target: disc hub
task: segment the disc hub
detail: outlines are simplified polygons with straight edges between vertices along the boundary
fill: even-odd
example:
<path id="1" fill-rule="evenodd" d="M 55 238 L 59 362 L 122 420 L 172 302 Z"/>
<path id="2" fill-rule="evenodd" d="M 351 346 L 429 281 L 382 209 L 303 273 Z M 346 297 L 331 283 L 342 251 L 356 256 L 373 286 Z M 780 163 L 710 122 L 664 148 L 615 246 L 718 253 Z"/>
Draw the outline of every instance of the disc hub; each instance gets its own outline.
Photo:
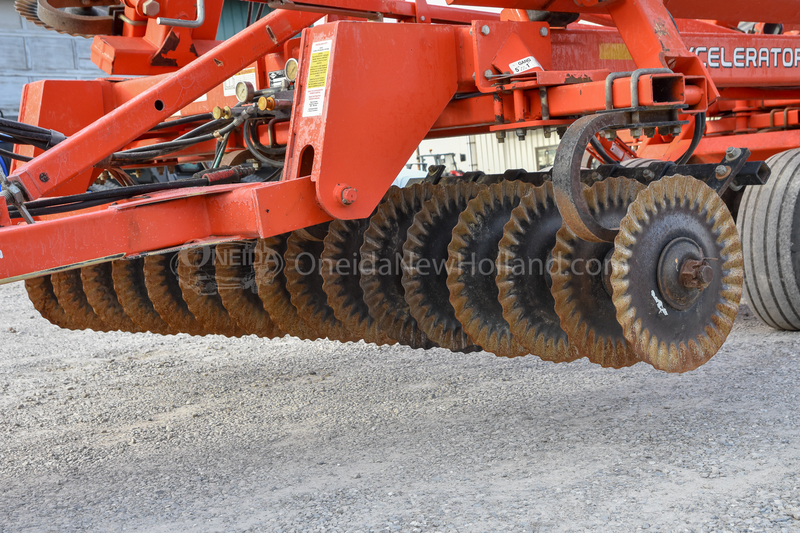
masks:
<path id="1" fill-rule="evenodd" d="M 693 307 L 700 294 L 713 280 L 714 273 L 703 253 L 702 248 L 692 239 L 685 237 L 681 237 L 672 240 L 663 249 L 659 259 L 657 274 L 659 290 L 665 302 L 675 309 L 683 311 Z"/>

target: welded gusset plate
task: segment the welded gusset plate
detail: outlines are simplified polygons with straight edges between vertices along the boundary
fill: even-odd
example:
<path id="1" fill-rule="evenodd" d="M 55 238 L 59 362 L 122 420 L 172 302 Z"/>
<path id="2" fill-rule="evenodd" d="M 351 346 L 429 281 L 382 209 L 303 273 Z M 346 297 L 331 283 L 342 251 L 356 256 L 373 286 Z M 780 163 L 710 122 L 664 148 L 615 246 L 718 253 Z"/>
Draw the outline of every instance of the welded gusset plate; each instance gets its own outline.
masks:
<path id="1" fill-rule="evenodd" d="M 236 324 L 248 334 L 269 338 L 281 337 L 285 334 L 274 323 L 259 298 L 255 278 L 254 262 L 256 257 L 254 253 L 255 241 L 225 243 L 216 245 L 214 263 L 216 284 L 218 293 L 225 308 Z"/>
<path id="2" fill-rule="evenodd" d="M 74 329 L 70 321 L 63 308 L 59 303 L 54 291 L 50 276 L 48 275 L 24 280 L 25 287 L 29 297 L 35 308 L 42 316 L 53 324 L 62 328 L 70 329 Z"/>
<path id="3" fill-rule="evenodd" d="M 555 246 L 552 253 L 553 264 L 551 272 L 552 282 L 551 292 L 555 303 L 555 312 L 559 316 L 561 327 L 568 335 L 570 350 L 574 350 L 575 357 L 586 357 L 592 362 L 605 367 L 620 368 L 636 364 L 639 360 L 623 334 L 622 328 L 617 321 L 609 282 L 610 268 L 606 260 L 614 247 L 613 243 L 601 242 L 588 242 L 577 237 L 565 222 L 557 233 Z M 644 186 L 635 181 L 622 178 L 609 178 L 583 190 L 583 195 L 592 215 L 607 224 L 617 225 L 625 214 L 628 206 Z"/>
<path id="4" fill-rule="evenodd" d="M 83 287 L 87 300 L 97 314 L 110 329 L 131 332 L 140 332 L 141 330 L 126 313 L 119 301 L 115 290 L 112 275 L 112 262 L 106 262 L 81 268 L 81 278 Z"/>
<path id="5" fill-rule="evenodd" d="M 637 197 L 622 220 L 611 261 L 613 268 L 611 279 L 617 318 L 626 337 L 639 357 L 658 369 L 670 372 L 683 372 L 694 369 L 708 361 L 720 348 L 733 326 L 742 293 L 743 267 L 741 247 L 734 221 L 723 201 L 710 187 L 692 177 L 679 175 L 664 178 L 650 185 Z M 700 247 L 709 269 L 710 283 L 701 290 L 689 287 L 686 294 L 676 294 L 682 287 L 668 289 L 665 284 L 674 272 L 682 270 L 682 259 L 674 257 L 667 266 L 660 260 L 663 254 L 671 255 L 677 238 Z M 669 298 L 678 302 L 684 309 L 677 309 L 668 303 Z"/>
<path id="6" fill-rule="evenodd" d="M 473 343 L 498 356 L 513 357 L 525 355 L 529 352 L 514 338 L 508 323 L 503 316 L 503 309 L 498 299 L 499 293 L 495 280 L 497 274 L 496 265 L 500 240 L 503 236 L 503 229 L 523 196 L 531 191 L 532 186 L 521 182 L 505 181 L 486 188 L 470 201 L 459 217 L 459 221 L 452 231 L 452 239 L 448 247 L 447 282 L 450 293 L 450 301 L 463 328 Z"/>
<path id="7" fill-rule="evenodd" d="M 271 319 L 280 329 L 288 334 L 302 339 L 313 340 L 320 338 L 320 334 L 309 327 L 299 315 L 297 309 L 291 301 L 291 296 L 286 287 L 287 283 L 285 272 L 285 264 L 284 255 L 286 251 L 289 233 L 257 240 L 254 252 L 254 267 L 258 292 L 264 308 L 269 314 Z"/>
<path id="8" fill-rule="evenodd" d="M 143 265 L 144 280 L 148 296 L 159 316 L 175 331 L 195 335 L 204 335 L 208 333 L 190 311 L 181 291 L 177 271 L 178 258 L 176 252 L 146 256 Z"/>
<path id="9" fill-rule="evenodd" d="M 419 183 L 403 189 L 392 186 L 370 221 L 370 225 L 364 234 L 364 242 L 360 250 L 361 256 L 361 285 L 370 314 L 378 322 L 378 327 L 400 343 L 415 348 L 429 348 L 435 346 L 427 337 L 411 313 L 405 298 L 405 290 L 402 283 L 403 271 L 403 246 L 414 217 L 433 193 L 435 186 L 427 183 Z"/>
<path id="10" fill-rule="evenodd" d="M 322 266 L 320 259 L 324 246 L 323 238 L 327 230 L 328 222 L 314 228 L 293 231 L 287 242 L 287 249 L 284 255 L 285 263 L 286 287 L 291 297 L 291 301 L 301 318 L 321 337 L 344 342 L 361 340 L 345 329 L 341 321 L 337 319 L 333 310 L 328 303 L 327 295 L 323 289 Z M 321 228 L 325 231 L 317 231 Z"/>
<path id="11" fill-rule="evenodd" d="M 369 308 L 364 299 L 364 294 L 360 284 L 361 277 L 359 267 L 361 257 L 360 248 L 363 242 L 363 236 L 370 223 L 370 218 L 354 220 L 335 220 L 330 224 L 328 233 L 324 239 L 324 249 L 322 253 L 322 265 L 323 289 L 327 295 L 329 304 L 332 308 L 336 317 L 342 322 L 346 330 L 353 336 L 378 345 L 393 344 L 397 342 L 387 334 L 369 314 Z"/>
<path id="12" fill-rule="evenodd" d="M 499 300 L 503 308 L 503 314 L 515 339 L 531 353 L 545 360 L 555 362 L 569 362 L 579 357 L 576 351 L 569 349 L 568 337 L 561 327 L 559 318 L 555 311 L 555 303 L 550 290 L 552 283 L 550 276 L 551 254 L 556 242 L 556 235 L 563 223 L 555 202 L 552 184 L 548 182 L 542 186 L 533 188 L 530 194 L 525 195 L 518 206 L 511 212 L 511 216 L 504 228 L 504 234 L 499 244 L 496 282 L 499 292 Z"/>
<path id="13" fill-rule="evenodd" d="M 402 282 L 411 315 L 429 339 L 440 346 L 455 351 L 473 351 L 480 350 L 464 331 L 450 302 L 450 294 L 447 284 L 447 271 L 448 249 L 452 236 L 452 230 L 458 222 L 461 213 L 484 186 L 478 183 L 461 183 L 437 187 L 432 197 L 423 204 L 421 210 L 414 216 L 413 223 L 407 231 L 407 237 L 403 247 L 403 268 Z"/>
<path id="14" fill-rule="evenodd" d="M 246 334 L 236 323 L 225 308 L 217 289 L 216 273 L 214 264 L 216 251 L 214 246 L 203 246 L 181 250 L 178 254 L 177 272 L 182 295 L 189 309 L 207 332 L 233 337 Z"/>
<path id="15" fill-rule="evenodd" d="M 75 329 L 91 329 L 97 331 L 112 331 L 95 312 L 88 301 L 82 285 L 80 269 L 75 269 L 57 273 L 51 275 L 54 293 L 65 312 L 68 319 Z"/>
<path id="16" fill-rule="evenodd" d="M 147 293 L 144 276 L 144 258 L 115 260 L 111 263 L 114 288 L 119 302 L 128 317 L 143 331 L 161 334 L 174 334 L 180 332 L 170 327 L 161 317 L 155 309 Z"/>

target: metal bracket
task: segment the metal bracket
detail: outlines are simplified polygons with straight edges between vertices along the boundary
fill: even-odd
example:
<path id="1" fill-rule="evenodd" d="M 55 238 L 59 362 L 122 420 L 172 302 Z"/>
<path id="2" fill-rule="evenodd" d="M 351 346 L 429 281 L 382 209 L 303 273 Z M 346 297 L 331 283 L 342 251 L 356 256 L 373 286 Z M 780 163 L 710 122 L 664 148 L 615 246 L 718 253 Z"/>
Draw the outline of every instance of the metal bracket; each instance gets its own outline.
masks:
<path id="1" fill-rule="evenodd" d="M 156 20 L 157 24 L 161 25 L 179 27 L 197 28 L 203 25 L 205 18 L 205 11 L 204 0 L 196 0 L 196 20 L 188 20 L 158 17 Z"/>

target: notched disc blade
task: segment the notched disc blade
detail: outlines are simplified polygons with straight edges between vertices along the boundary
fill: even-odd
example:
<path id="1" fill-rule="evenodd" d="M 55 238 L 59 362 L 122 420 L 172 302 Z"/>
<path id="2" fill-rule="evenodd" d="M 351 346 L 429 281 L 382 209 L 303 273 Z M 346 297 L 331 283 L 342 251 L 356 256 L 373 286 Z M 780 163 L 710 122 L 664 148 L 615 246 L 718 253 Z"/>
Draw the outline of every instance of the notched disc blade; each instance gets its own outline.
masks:
<path id="1" fill-rule="evenodd" d="M 548 182 L 542 186 L 533 188 L 530 194 L 523 197 L 519 205 L 512 211 L 510 219 L 504 228 L 504 234 L 499 246 L 496 281 L 504 316 L 515 339 L 531 353 L 545 360 L 555 362 L 569 362 L 579 357 L 575 351 L 569 349 L 568 336 L 561 327 L 550 288 L 552 284 L 550 277 L 551 253 L 556 241 L 556 235 L 563 222 L 556 205 L 552 184 Z"/>
<path id="2" fill-rule="evenodd" d="M 56 273 L 51 275 L 54 292 L 68 319 L 75 329 L 91 329 L 97 331 L 112 331 L 96 313 L 88 301 L 83 288 L 80 269 Z"/>
<path id="3" fill-rule="evenodd" d="M 323 289 L 321 255 L 324 248 L 323 238 L 327 232 L 327 224 L 316 227 L 292 232 L 287 242 L 287 249 L 284 256 L 286 267 L 285 271 L 287 282 L 286 288 L 291 296 L 291 301 L 300 316 L 319 336 L 343 342 L 360 340 L 352 335 L 336 317 L 332 308 L 328 303 L 327 295 Z"/>
<path id="4" fill-rule="evenodd" d="M 225 308 L 217 289 L 215 265 L 215 246 L 202 246 L 200 247 L 184 249 L 179 252 L 177 272 L 182 295 L 189 309 L 207 332 L 233 337 L 246 334 L 235 322 Z"/>
<path id="5" fill-rule="evenodd" d="M 177 269 L 178 260 L 177 251 L 172 253 L 151 255 L 144 258 L 143 269 L 146 289 L 154 308 L 162 319 L 174 330 L 183 333 L 194 335 L 204 335 L 208 333 L 192 314 L 183 298 L 178 278 Z"/>
<path id="6" fill-rule="evenodd" d="M 361 278 L 360 282 L 370 314 L 376 321 L 379 328 L 400 343 L 415 348 L 429 348 L 435 346 L 427 337 L 410 312 L 410 308 L 405 299 L 405 292 L 402 281 L 403 271 L 403 246 L 406 240 L 407 232 L 413 221 L 415 214 L 422 208 L 422 204 L 430 198 L 436 186 L 424 183 L 405 188 L 392 187 L 375 213 L 371 218 L 369 226 L 364 235 L 364 242 L 361 248 Z"/>
<path id="7" fill-rule="evenodd" d="M 62 328 L 71 329 L 75 329 L 68 317 L 64 309 L 59 303 L 53 289 L 50 275 L 48 275 L 24 280 L 25 287 L 29 297 L 35 308 L 42 316 L 53 324 Z"/>
<path id="8" fill-rule="evenodd" d="M 284 257 L 287 247 L 287 241 L 290 233 L 280 235 L 258 240 L 254 250 L 254 266 L 258 294 L 265 309 L 269 314 L 272 321 L 283 331 L 290 335 L 307 340 L 314 340 L 321 337 L 299 316 L 297 309 L 291 301 L 291 296 L 287 288 Z"/>
<path id="9" fill-rule="evenodd" d="M 461 183 L 438 187 L 431 198 L 423 203 L 421 210 L 415 215 L 403 247 L 403 265 L 402 283 L 411 314 L 429 339 L 440 346 L 455 351 L 466 352 L 480 350 L 464 331 L 450 302 L 450 294 L 447 284 L 447 273 L 448 247 L 451 240 L 452 230 L 458 222 L 461 213 L 484 186 L 473 183 Z"/>
<path id="10" fill-rule="evenodd" d="M 81 268 L 81 280 L 88 302 L 109 328 L 113 330 L 132 332 L 140 332 L 141 330 L 126 313 L 119 301 L 115 290 L 112 275 L 112 262 L 106 262 Z"/>
<path id="11" fill-rule="evenodd" d="M 170 327 L 161 317 L 155 309 L 147 293 L 144 276 L 144 258 L 122 259 L 111 262 L 112 269 L 111 273 L 116 294 L 119 302 L 126 314 L 141 330 L 161 334 L 173 334 L 179 332 Z"/>
<path id="12" fill-rule="evenodd" d="M 489 186 L 468 203 L 452 233 L 452 239 L 448 249 L 448 273 L 447 283 L 450 293 L 450 300 L 458 319 L 473 342 L 486 350 L 499 356 L 512 357 L 525 355 L 529 352 L 514 339 L 508 323 L 503 316 L 503 309 L 498 299 L 499 293 L 496 283 L 496 261 L 504 226 L 509 220 L 513 209 L 519 205 L 520 199 L 531 190 L 531 185 L 513 181 L 505 181 Z"/>
<path id="13" fill-rule="evenodd" d="M 345 328 L 353 336 L 379 345 L 396 343 L 385 331 L 379 328 L 377 323 L 371 316 L 360 284 L 361 276 L 359 268 L 361 257 L 360 248 L 363 242 L 363 237 L 371 219 L 360 219 L 358 220 L 335 220 L 330 224 L 328 233 L 324 240 L 324 249 L 322 253 L 322 265 L 323 289 L 327 295 L 329 304 L 332 308 L 336 317 L 342 322 Z"/>
<path id="14" fill-rule="evenodd" d="M 217 289 L 223 305 L 237 325 L 247 333 L 267 338 L 281 337 L 285 334 L 273 323 L 269 314 L 264 308 L 256 287 L 254 264 L 256 257 L 254 253 L 255 241 L 225 243 L 216 245 L 215 254 L 215 273 Z"/>
<path id="15" fill-rule="evenodd" d="M 658 369 L 670 372 L 683 372 L 695 369 L 706 362 L 718 351 L 730 332 L 737 314 L 743 286 L 743 264 L 741 246 L 735 223 L 723 200 L 704 183 L 689 176 L 676 175 L 661 179 L 649 185 L 636 199 L 621 222 L 612 258 L 613 303 L 624 334 L 639 357 Z M 669 302 L 658 285 L 660 256 L 672 241 L 689 239 L 700 248 L 713 272 L 712 281 L 703 290 L 689 289 L 693 298 L 686 309 L 678 309 Z"/>
<path id="16" fill-rule="evenodd" d="M 553 266 L 551 272 L 553 284 L 551 291 L 562 328 L 568 335 L 570 348 L 576 357 L 586 357 L 592 362 L 605 367 L 620 368 L 633 365 L 640 361 L 623 334 L 622 328 L 616 319 L 608 281 L 610 266 L 605 260 L 614 247 L 613 243 L 582 241 L 564 224 L 558 232 L 553 253 Z M 584 190 L 584 196 L 593 215 L 606 227 L 616 227 L 639 192 L 644 186 L 635 181 L 622 178 L 608 178 Z"/>

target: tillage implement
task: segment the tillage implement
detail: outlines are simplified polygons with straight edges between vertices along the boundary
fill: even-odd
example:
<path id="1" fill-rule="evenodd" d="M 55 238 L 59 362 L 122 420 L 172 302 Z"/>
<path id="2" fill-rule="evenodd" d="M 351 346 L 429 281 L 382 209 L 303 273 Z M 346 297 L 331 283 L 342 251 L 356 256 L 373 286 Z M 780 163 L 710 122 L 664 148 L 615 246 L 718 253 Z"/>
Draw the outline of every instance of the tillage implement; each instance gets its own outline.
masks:
<path id="1" fill-rule="evenodd" d="M 4 283 L 23 279 L 33 305 L 46 319 L 63 328 L 174 334 L 282 337 L 394 344 L 514 357 L 531 354 L 556 363 L 584 358 L 603 367 L 621 368 L 643 362 L 665 372 L 686 372 L 706 363 L 721 347 L 732 328 L 743 295 L 755 314 L 774 328 L 800 330 L 800 212 L 800 11 L 789 0 L 447 0 L 491 10 L 389 0 L 277 0 L 249 3 L 247 27 L 227 41 L 216 41 L 223 0 L 16 0 L 17 11 L 31 22 L 59 32 L 92 38 L 92 61 L 110 76 L 92 81 L 44 80 L 24 86 L 18 121 L 0 119 L 0 139 L 14 146 L 0 153 L 14 162 L 0 182 L 0 277 Z M 491 133 L 498 143 L 519 143 L 537 129 L 561 139 L 551 168 L 452 175 L 433 165 L 424 179 L 400 188 L 392 184 L 413 151 L 425 139 Z"/>

